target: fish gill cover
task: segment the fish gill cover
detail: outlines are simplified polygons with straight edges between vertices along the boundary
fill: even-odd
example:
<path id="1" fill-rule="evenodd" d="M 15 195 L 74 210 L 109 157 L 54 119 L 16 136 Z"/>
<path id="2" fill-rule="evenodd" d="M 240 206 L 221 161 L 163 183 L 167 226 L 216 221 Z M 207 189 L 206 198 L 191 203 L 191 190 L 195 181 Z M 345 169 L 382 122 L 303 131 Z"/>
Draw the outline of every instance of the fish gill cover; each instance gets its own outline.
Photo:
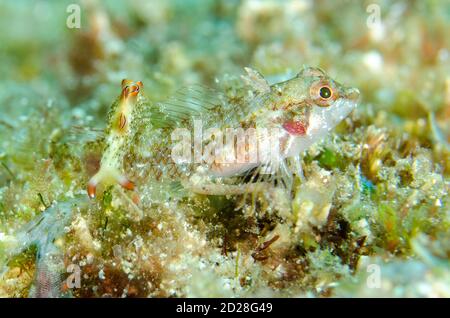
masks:
<path id="1" fill-rule="evenodd" d="M 450 214 L 449 205 L 450 145 L 450 5 L 449 1 L 312 1 L 308 0 L 156 1 L 16 1 L 0 2 L 0 113 L 0 297 L 450 297 Z"/>

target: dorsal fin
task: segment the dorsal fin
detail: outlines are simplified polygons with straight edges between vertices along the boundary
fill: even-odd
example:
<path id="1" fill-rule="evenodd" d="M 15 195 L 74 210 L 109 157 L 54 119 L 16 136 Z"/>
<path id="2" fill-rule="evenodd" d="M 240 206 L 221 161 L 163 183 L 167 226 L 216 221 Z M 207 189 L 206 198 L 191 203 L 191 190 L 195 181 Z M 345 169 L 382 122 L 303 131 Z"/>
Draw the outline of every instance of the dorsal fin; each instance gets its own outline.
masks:
<path id="1" fill-rule="evenodd" d="M 248 85 L 259 94 L 263 94 L 267 93 L 271 91 L 270 85 L 266 79 L 257 71 L 248 67 L 244 67 L 245 71 L 246 71 L 247 75 L 242 75 L 241 77 L 246 84 Z"/>
<path id="2" fill-rule="evenodd" d="M 221 107 L 223 102 L 223 94 L 216 90 L 196 84 L 195 86 L 178 90 L 173 96 L 166 101 L 158 103 L 156 109 L 152 112 L 151 121 L 154 127 L 176 127 L 188 122 L 193 118 L 201 118 L 205 113 Z"/>

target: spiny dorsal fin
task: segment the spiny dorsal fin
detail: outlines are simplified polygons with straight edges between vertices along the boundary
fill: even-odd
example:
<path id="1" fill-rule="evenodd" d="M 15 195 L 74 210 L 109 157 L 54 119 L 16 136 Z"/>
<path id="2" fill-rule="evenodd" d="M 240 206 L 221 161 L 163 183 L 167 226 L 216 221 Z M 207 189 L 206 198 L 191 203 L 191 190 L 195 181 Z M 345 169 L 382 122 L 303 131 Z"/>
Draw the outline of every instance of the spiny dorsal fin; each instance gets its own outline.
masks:
<path id="1" fill-rule="evenodd" d="M 267 93 L 271 90 L 270 85 L 264 77 L 257 71 L 248 67 L 244 67 L 245 71 L 246 71 L 247 75 L 242 75 L 241 77 L 246 84 L 250 86 L 259 94 L 263 94 Z"/>

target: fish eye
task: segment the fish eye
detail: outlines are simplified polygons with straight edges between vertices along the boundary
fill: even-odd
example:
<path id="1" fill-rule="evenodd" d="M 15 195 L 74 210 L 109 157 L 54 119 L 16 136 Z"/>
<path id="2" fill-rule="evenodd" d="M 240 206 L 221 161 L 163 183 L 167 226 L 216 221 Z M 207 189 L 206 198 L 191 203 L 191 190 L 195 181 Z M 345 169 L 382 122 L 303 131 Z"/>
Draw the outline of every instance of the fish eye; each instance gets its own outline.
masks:
<path id="1" fill-rule="evenodd" d="M 321 80 L 312 84 L 310 88 L 310 95 L 312 102 L 318 106 L 323 107 L 327 107 L 331 105 L 331 103 L 337 99 L 337 91 L 333 89 L 333 85 L 327 81 Z"/>
<path id="2" fill-rule="evenodd" d="M 328 99 L 331 98 L 332 94 L 332 93 L 331 89 L 327 86 L 324 86 L 320 88 L 319 93 L 320 97 L 324 99 Z"/>

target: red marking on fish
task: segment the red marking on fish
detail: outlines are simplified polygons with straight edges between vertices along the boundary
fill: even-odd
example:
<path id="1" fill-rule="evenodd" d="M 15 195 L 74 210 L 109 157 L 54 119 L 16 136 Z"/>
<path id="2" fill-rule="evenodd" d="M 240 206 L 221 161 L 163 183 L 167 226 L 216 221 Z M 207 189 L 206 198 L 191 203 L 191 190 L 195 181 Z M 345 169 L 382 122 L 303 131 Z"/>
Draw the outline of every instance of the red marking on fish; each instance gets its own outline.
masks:
<path id="1" fill-rule="evenodd" d="M 307 128 L 305 124 L 301 121 L 288 121 L 283 124 L 283 128 L 288 132 L 293 135 L 305 135 L 306 133 Z"/>

